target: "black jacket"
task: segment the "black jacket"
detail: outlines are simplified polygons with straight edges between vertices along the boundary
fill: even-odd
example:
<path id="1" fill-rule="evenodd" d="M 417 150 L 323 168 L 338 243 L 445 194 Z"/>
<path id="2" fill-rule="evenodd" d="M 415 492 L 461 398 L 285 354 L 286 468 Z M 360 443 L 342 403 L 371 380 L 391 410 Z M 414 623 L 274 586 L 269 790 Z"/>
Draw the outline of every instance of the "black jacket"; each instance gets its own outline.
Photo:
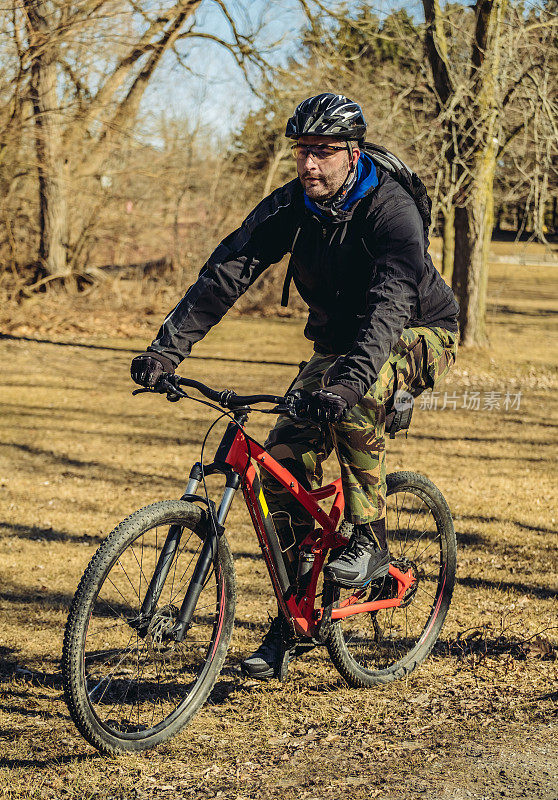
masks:
<path id="1" fill-rule="evenodd" d="M 270 265 L 279 262 L 287 252 L 292 252 L 289 268 L 298 291 L 310 309 L 304 336 L 313 341 L 318 352 L 343 355 L 336 363 L 335 383 L 348 386 L 361 396 L 368 391 L 404 328 L 416 326 L 442 327 L 456 333 L 458 307 L 452 292 L 437 272 L 428 253 L 422 220 L 411 196 L 388 174 L 378 169 L 378 184 L 336 222 L 323 221 L 305 207 L 302 186 L 297 178 L 273 192 L 256 207 L 239 228 L 221 242 L 202 269 L 197 280 L 166 319 L 149 349 L 164 354 L 176 366 L 246 290 Z"/>

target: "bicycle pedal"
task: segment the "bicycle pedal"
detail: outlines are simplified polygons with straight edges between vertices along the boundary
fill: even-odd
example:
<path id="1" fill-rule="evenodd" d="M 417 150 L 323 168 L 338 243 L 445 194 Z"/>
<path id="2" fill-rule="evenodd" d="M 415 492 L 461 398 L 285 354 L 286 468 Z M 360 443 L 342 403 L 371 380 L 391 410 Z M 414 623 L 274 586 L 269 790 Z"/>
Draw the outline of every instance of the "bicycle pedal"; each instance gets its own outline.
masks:
<path id="1" fill-rule="evenodd" d="M 292 649 L 291 653 L 292 655 L 292 659 L 297 658 L 303 655 L 321 644 L 320 642 L 314 640 L 306 642 L 300 642 L 295 645 Z"/>
<path id="2" fill-rule="evenodd" d="M 288 672 L 288 666 L 291 660 L 292 654 L 292 649 L 285 649 L 282 655 L 275 666 L 275 676 L 279 681 L 284 682 L 286 681 Z"/>
<path id="3" fill-rule="evenodd" d="M 294 645 L 293 650 L 294 655 L 302 654 L 311 650 L 320 645 L 320 643 L 316 639 L 312 638 L 304 641 L 299 641 Z"/>
<path id="4" fill-rule="evenodd" d="M 339 600 L 339 588 L 335 583 L 325 580 L 322 595 L 324 603 L 322 616 L 317 625 L 314 637 L 321 644 L 325 643 L 330 631 L 332 622 L 332 613 L 334 605 Z"/>
<path id="5" fill-rule="evenodd" d="M 315 637 L 321 644 L 325 643 L 330 631 L 333 606 L 332 604 L 324 607 L 323 613 L 316 629 Z"/>

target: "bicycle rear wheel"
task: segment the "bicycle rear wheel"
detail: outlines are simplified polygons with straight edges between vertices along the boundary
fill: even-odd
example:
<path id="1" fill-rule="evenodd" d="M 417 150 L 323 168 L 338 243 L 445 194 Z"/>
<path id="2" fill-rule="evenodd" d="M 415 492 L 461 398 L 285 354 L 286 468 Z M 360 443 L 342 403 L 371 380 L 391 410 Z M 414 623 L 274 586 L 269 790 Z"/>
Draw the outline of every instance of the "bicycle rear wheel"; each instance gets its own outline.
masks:
<path id="1" fill-rule="evenodd" d="M 362 687 L 389 682 L 404 677 L 424 661 L 432 649 L 439 635 L 449 607 L 455 581 L 456 563 L 456 539 L 450 510 L 442 494 L 428 478 L 413 472 L 401 472 L 387 475 L 387 518 L 388 540 L 392 563 L 404 572 L 411 568 L 417 581 L 406 595 L 401 606 L 347 617 L 333 623 L 326 643 L 332 662 L 351 686 Z M 398 583 L 388 576 L 368 587 L 366 600 L 396 597 Z M 330 586 L 339 602 L 355 591 Z"/>
<path id="2" fill-rule="evenodd" d="M 62 666 L 66 699 L 73 720 L 87 741 L 104 753 L 143 750 L 160 743 L 176 733 L 187 723 L 206 700 L 223 665 L 233 628 L 236 594 L 233 560 L 225 537 L 221 536 L 212 569 L 199 597 L 190 626 L 182 642 L 175 642 L 170 634 L 197 561 L 209 523 L 201 507 L 182 501 L 164 501 L 139 510 L 122 522 L 108 537 L 95 554 L 78 587 L 69 613 L 64 640 Z M 171 525 L 181 536 L 157 602 L 146 618 L 139 612 Z"/>

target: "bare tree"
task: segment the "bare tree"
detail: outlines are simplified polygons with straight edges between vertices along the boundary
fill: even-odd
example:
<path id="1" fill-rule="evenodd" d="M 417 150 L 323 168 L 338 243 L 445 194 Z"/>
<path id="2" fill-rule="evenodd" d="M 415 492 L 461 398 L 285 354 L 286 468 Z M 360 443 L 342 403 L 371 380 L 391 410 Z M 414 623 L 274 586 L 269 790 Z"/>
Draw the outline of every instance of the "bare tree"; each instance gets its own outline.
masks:
<path id="1" fill-rule="evenodd" d="M 425 24 L 419 27 L 402 11 L 389 13 L 381 20 L 367 2 L 361 2 L 351 14 L 328 0 L 300 0 L 307 14 L 314 55 L 321 55 L 333 69 L 339 85 L 350 86 L 355 96 L 362 84 L 365 110 L 373 108 L 374 135 L 383 135 L 383 143 L 400 146 L 432 190 L 434 221 L 440 212 L 443 218 L 442 273 L 451 283 L 460 302 L 460 327 L 464 344 L 484 343 L 488 253 L 494 219 L 494 177 L 517 148 L 513 146 L 528 128 L 532 156 L 512 162 L 514 187 L 527 185 L 527 203 L 532 206 L 540 237 L 556 159 L 557 32 L 556 0 L 542 0 L 527 12 L 523 5 L 507 0 L 477 0 L 475 6 L 424 0 Z M 427 75 L 422 65 L 424 46 L 430 70 Z M 358 77 L 368 77 L 368 89 Z M 329 15 L 329 25 L 323 21 Z"/>
<path id="2" fill-rule="evenodd" d="M 542 8 L 527 19 L 522 9 L 511 6 L 507 0 L 478 0 L 473 9 L 474 16 L 467 60 L 456 66 L 449 58 L 448 16 L 438 0 L 423 0 L 426 21 L 425 42 L 439 105 L 439 115 L 444 129 L 443 154 L 449 170 L 449 188 L 455 213 L 455 247 L 452 285 L 460 303 L 460 324 L 462 340 L 465 345 L 486 343 L 485 317 L 488 270 L 488 252 L 494 221 L 493 187 L 497 164 L 508 146 L 530 121 L 525 115 L 510 129 L 505 124 L 505 116 L 519 89 L 549 62 L 542 41 L 534 44 L 531 35 L 535 29 L 551 31 L 558 22 L 555 14 Z M 556 111 L 546 92 L 544 100 L 540 89 L 537 96 L 543 103 L 542 113 L 550 120 Z M 521 58 L 522 47 L 528 48 Z"/>
<path id="3" fill-rule="evenodd" d="M 158 2 L 129 0 L 24 0 L 12 8 L 11 31 L 13 40 L 17 43 L 22 73 L 28 75 L 27 95 L 31 101 L 31 114 L 35 132 L 36 165 L 40 203 L 40 237 L 37 267 L 31 281 L 34 288 L 56 281 L 67 281 L 77 272 L 91 218 L 90 209 L 82 208 L 72 221 L 69 193 L 79 179 L 98 181 L 114 148 L 132 133 L 143 96 L 155 72 L 168 53 L 184 64 L 185 54 L 181 41 L 202 37 L 226 47 L 249 79 L 250 65 L 266 66 L 255 45 L 256 30 L 242 31 L 225 0 L 212 0 L 230 28 L 228 38 L 200 29 L 195 14 L 205 0 L 162 0 Z"/>

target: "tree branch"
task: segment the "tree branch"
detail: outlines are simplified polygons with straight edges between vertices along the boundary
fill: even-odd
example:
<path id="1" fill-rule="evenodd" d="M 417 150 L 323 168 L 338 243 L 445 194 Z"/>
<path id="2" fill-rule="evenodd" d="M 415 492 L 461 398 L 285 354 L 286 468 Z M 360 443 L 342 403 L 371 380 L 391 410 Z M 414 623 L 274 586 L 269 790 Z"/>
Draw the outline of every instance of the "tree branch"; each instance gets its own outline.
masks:
<path id="1" fill-rule="evenodd" d="M 94 120 L 98 121 L 128 77 L 135 63 L 158 45 L 152 40 L 164 30 L 169 21 L 184 14 L 184 19 L 191 15 L 200 4 L 202 0 L 179 0 L 174 6 L 151 23 L 137 42 L 120 61 L 116 67 L 96 93 L 87 110 L 71 127 L 67 132 L 64 141 L 64 146 L 69 149 L 84 138 L 89 126 Z M 125 97 L 122 102 L 127 102 Z"/>
<path id="2" fill-rule="evenodd" d="M 511 143 L 517 136 L 522 130 L 524 130 L 529 120 L 524 120 L 513 128 L 508 134 L 504 142 L 499 148 L 497 152 L 497 159 L 501 158 Z"/>
<path id="3" fill-rule="evenodd" d="M 545 65 L 543 61 L 538 63 L 529 65 L 514 82 L 508 90 L 501 103 L 504 108 L 506 107 L 517 89 L 524 84 L 524 79 L 530 75 L 531 70 L 541 68 Z"/>
<path id="4" fill-rule="evenodd" d="M 142 96 L 153 73 L 160 62 L 165 52 L 175 44 L 183 24 L 194 12 L 200 4 L 202 0 L 182 0 L 174 7 L 177 12 L 168 28 L 156 43 L 151 43 L 151 53 L 145 65 L 136 77 L 131 87 L 125 97 L 118 106 L 110 122 L 105 128 L 86 163 L 86 169 L 89 173 L 94 172 L 103 160 L 109 149 L 115 131 L 120 131 L 129 126 L 136 116 Z"/>
<path id="5" fill-rule="evenodd" d="M 442 105 L 446 104 L 455 90 L 449 67 L 447 38 L 443 29 L 443 20 L 439 0 L 423 0 L 423 6 L 425 14 L 425 44 L 433 75 L 435 87 Z"/>

